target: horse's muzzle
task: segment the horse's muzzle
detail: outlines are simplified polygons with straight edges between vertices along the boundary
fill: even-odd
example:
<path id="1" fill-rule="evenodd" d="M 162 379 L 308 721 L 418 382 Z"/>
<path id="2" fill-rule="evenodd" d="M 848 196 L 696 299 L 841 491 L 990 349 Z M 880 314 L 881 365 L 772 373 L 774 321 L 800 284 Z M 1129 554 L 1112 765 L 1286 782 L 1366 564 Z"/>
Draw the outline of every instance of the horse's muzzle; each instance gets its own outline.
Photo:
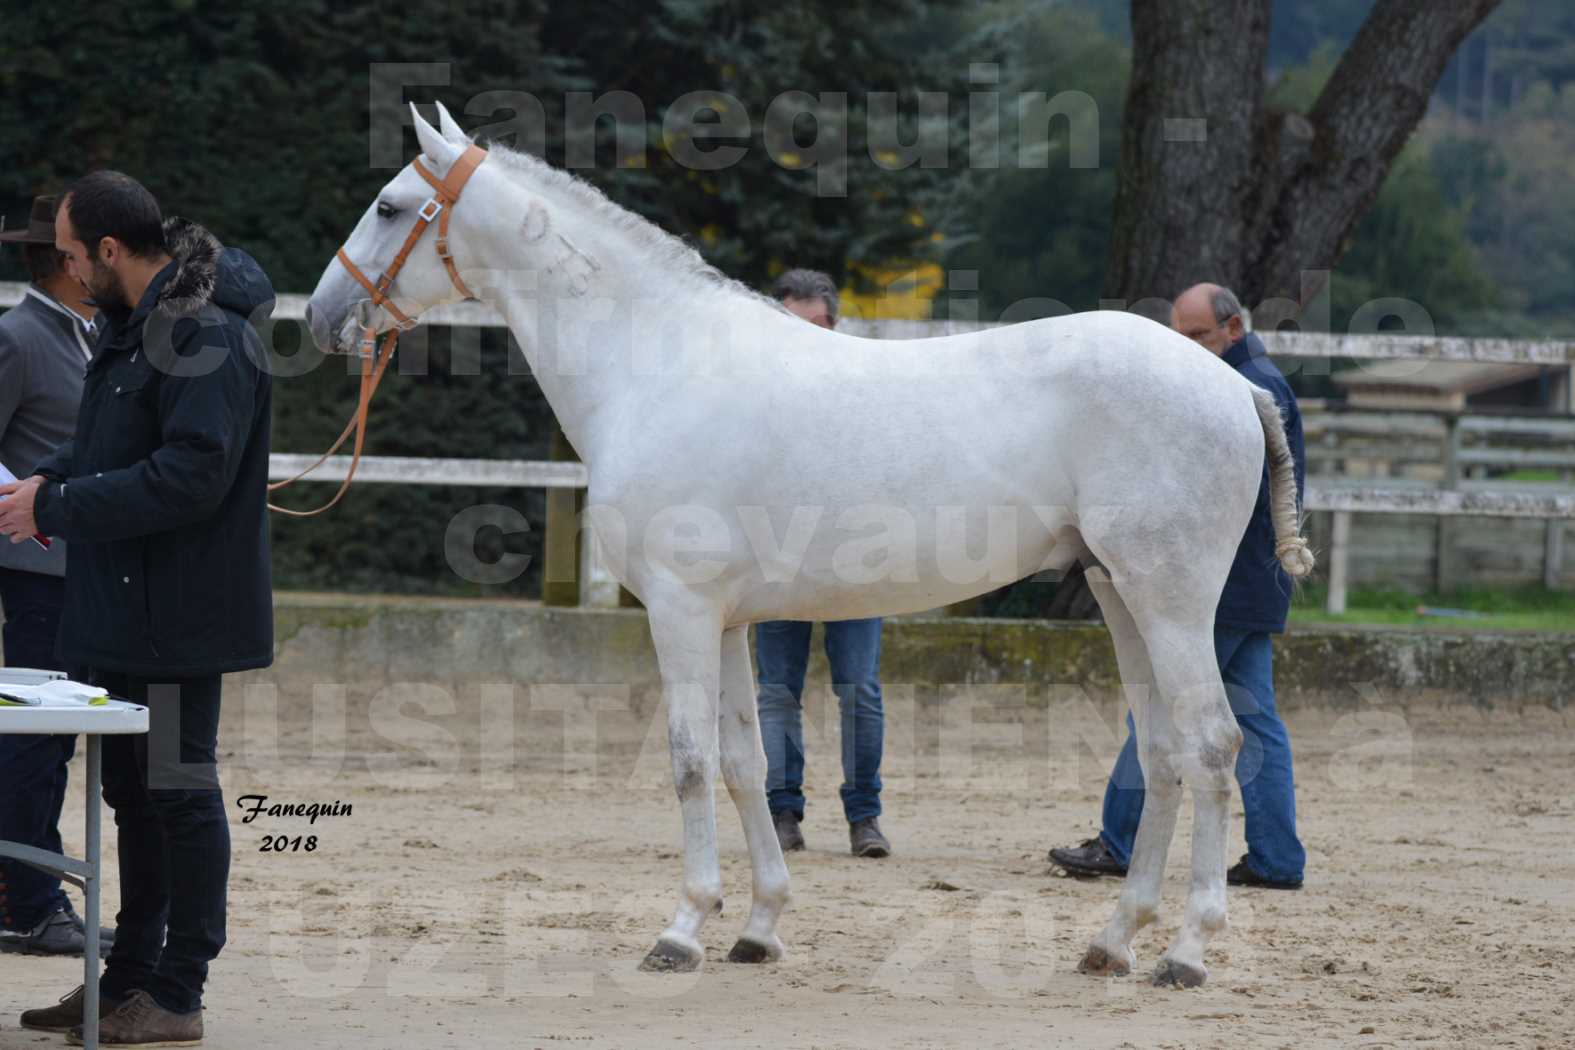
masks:
<path id="1" fill-rule="evenodd" d="M 317 309 L 313 303 L 309 302 L 305 308 L 304 317 L 314 343 L 321 352 L 330 353 L 334 351 L 333 336 L 328 320 L 322 311 Z"/>

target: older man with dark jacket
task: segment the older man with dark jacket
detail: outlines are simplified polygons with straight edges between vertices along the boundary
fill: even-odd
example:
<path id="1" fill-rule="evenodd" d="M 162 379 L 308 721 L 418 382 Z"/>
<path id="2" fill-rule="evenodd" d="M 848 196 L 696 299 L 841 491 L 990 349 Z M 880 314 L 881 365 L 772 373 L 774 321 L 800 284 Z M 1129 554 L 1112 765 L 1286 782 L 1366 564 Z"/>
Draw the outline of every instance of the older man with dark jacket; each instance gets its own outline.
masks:
<path id="1" fill-rule="evenodd" d="M 209 964 L 223 946 L 230 839 L 216 768 L 221 674 L 266 665 L 272 660 L 272 608 L 265 508 L 271 397 L 271 380 L 253 324 L 265 318 L 275 297 L 268 279 L 249 254 L 225 247 L 199 226 L 162 218 L 157 201 L 135 179 L 102 171 L 80 180 L 64 197 L 57 220 L 57 245 L 101 309 L 102 329 L 87 375 L 74 437 L 20 484 L 0 487 L 0 531 L 18 541 L 36 530 L 71 543 L 59 649 L 73 674 L 150 708 L 149 735 L 107 738 L 103 748 L 104 796 L 116 812 L 122 897 L 115 943 L 99 988 L 106 1007 L 99 1038 L 107 1045 L 186 1045 L 202 1038 L 201 995 Z M 81 990 L 54 1007 L 23 1013 L 24 1027 L 81 1034 Z"/>
<path id="2" fill-rule="evenodd" d="M 1248 853 L 1226 873 L 1230 884 L 1293 890 L 1302 887 L 1306 856 L 1296 830 L 1293 764 L 1289 736 L 1275 704 L 1271 635 L 1285 631 L 1292 581 L 1279 565 L 1269 504 L 1269 476 L 1266 464 L 1256 507 L 1238 548 L 1215 615 L 1215 649 L 1230 705 L 1245 736 L 1235 769 L 1243 800 Z M 1301 419 L 1296 399 L 1284 377 L 1267 357 L 1261 339 L 1247 330 L 1245 313 L 1233 292 L 1217 285 L 1201 283 L 1177 298 L 1171 313 L 1171 326 L 1215 354 L 1255 385 L 1272 393 L 1280 409 L 1293 457 L 1299 506 L 1304 486 L 1305 460 Z M 1131 730 L 1106 787 L 1101 834 L 1075 847 L 1051 849 L 1049 859 L 1067 870 L 1082 875 L 1125 874 L 1145 799 L 1144 779 Z"/>
<path id="3" fill-rule="evenodd" d="M 20 246 L 31 280 L 20 303 L 0 318 L 0 454 L 1 480 L 28 476 L 39 461 L 70 437 L 80 401 L 85 367 L 91 355 L 94 308 L 83 301 L 84 290 L 66 271 L 55 243 L 54 217 L 56 197 L 36 197 L 28 223 L 0 231 L 0 242 Z M 62 671 L 54 652 L 63 603 L 67 543 L 56 540 L 47 549 L 36 543 L 0 543 L 0 605 L 4 611 L 3 653 L 6 666 Z M 0 838 L 61 854 L 59 824 L 76 738 L 75 734 L 0 734 Z M 85 947 L 85 930 L 62 889 L 61 876 L 14 860 L 0 860 L 0 951 L 42 955 L 80 955 Z M 107 952 L 111 938 L 100 941 Z"/>

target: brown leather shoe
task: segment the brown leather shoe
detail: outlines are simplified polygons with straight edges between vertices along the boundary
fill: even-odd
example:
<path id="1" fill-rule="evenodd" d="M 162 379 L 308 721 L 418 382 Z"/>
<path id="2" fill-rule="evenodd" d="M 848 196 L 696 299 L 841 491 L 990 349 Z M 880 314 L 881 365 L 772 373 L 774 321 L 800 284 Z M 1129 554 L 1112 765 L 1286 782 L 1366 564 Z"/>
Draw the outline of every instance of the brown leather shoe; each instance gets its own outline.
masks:
<path id="1" fill-rule="evenodd" d="M 179 1047 L 200 1045 L 203 1035 L 202 1010 L 198 1009 L 187 1014 L 177 1014 L 163 1008 L 144 990 L 134 991 L 115 1011 L 102 1019 L 99 1028 L 99 1045 L 104 1048 L 125 1047 Z M 66 1034 L 67 1043 L 74 1045 L 84 1045 L 83 1028 L 80 1023 Z"/>
<path id="2" fill-rule="evenodd" d="M 82 1027 L 85 995 L 83 986 L 79 985 L 75 990 L 61 999 L 57 1005 L 45 1008 L 24 1011 L 21 1015 L 20 1024 L 23 1029 L 57 1033 L 67 1033 L 73 1028 Z M 101 996 L 100 1001 L 101 1018 L 112 1012 L 121 1005 L 122 1000 L 111 1000 Z"/>
<path id="3" fill-rule="evenodd" d="M 881 832 L 877 818 L 871 817 L 850 824 L 850 851 L 855 856 L 867 858 L 884 858 L 890 855 L 891 851 L 890 843 Z"/>
<path id="4" fill-rule="evenodd" d="M 773 822 L 782 852 L 801 851 L 807 847 L 800 825 L 801 819 L 799 814 L 790 810 L 781 810 L 773 813 Z"/>

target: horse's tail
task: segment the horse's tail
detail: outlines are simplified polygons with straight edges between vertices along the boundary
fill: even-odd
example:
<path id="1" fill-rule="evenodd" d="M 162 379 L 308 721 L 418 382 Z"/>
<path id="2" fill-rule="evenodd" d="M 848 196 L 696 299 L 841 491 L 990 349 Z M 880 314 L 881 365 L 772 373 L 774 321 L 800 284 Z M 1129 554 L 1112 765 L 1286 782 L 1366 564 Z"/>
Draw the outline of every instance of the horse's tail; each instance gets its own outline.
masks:
<path id="1" fill-rule="evenodd" d="M 1270 473 L 1270 507 L 1276 542 L 1276 555 L 1282 567 L 1293 579 L 1311 574 L 1316 561 L 1306 539 L 1299 535 L 1301 516 L 1297 501 L 1293 459 L 1278 404 L 1269 392 L 1254 385 L 1251 389 L 1264 435 Z"/>

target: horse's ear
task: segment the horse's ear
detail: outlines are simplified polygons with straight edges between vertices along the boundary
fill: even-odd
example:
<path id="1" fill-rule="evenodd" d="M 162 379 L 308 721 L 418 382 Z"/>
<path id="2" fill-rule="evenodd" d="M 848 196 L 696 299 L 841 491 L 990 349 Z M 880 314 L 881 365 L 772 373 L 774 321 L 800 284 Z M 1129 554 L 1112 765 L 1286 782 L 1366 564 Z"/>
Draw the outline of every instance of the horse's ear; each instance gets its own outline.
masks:
<path id="1" fill-rule="evenodd" d="M 457 148 L 449 142 L 421 116 L 415 105 L 411 103 L 411 112 L 419 143 L 423 154 L 435 169 L 443 170 L 456 158 L 458 152 Z"/>
<path id="2" fill-rule="evenodd" d="M 436 104 L 439 117 L 441 133 L 446 140 L 453 144 L 462 148 L 470 144 L 471 140 L 452 116 L 440 100 Z"/>

